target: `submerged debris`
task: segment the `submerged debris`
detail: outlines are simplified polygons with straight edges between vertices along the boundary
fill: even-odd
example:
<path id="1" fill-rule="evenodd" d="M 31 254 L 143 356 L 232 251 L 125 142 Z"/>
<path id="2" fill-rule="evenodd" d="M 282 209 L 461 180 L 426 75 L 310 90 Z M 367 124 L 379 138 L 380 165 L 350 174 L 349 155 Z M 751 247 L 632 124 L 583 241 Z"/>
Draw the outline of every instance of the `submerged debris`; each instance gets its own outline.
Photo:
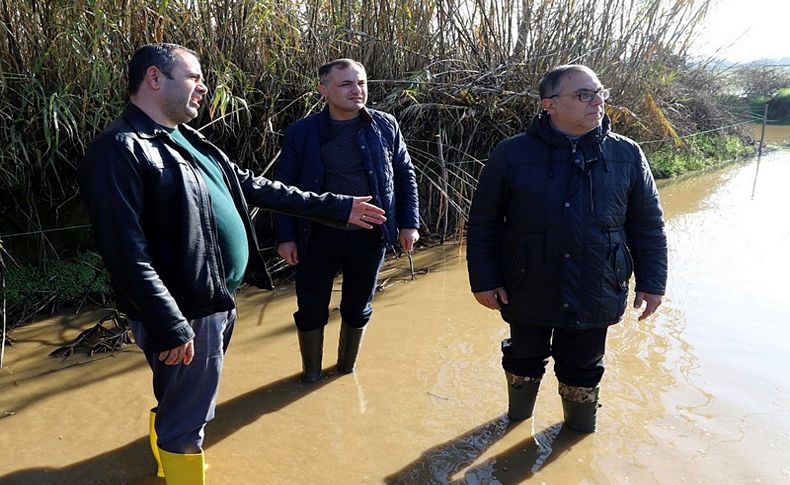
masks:
<path id="1" fill-rule="evenodd" d="M 124 345 L 131 343 L 132 339 L 131 334 L 126 316 L 115 309 L 102 318 L 96 325 L 84 331 L 74 340 L 68 344 L 60 347 L 49 354 L 52 357 L 68 358 L 79 348 L 91 355 L 98 353 L 119 351 Z M 105 326 L 105 322 L 110 322 L 109 327 Z"/>

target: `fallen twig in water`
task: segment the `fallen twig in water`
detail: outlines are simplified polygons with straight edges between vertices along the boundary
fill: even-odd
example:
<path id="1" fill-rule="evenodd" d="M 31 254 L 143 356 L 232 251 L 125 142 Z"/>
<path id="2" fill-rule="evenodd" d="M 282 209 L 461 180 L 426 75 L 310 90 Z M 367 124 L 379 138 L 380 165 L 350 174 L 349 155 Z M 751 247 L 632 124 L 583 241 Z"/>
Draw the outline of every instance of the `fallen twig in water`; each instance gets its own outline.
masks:
<path id="1" fill-rule="evenodd" d="M 81 347 L 86 349 L 89 355 L 93 355 L 94 353 L 113 352 L 120 349 L 125 345 L 131 342 L 131 336 L 126 316 L 114 310 L 102 318 L 96 325 L 87 330 L 81 332 L 75 340 L 68 344 L 60 347 L 49 354 L 51 357 L 58 357 L 67 358 L 73 354 L 76 349 Z M 106 321 L 111 321 L 112 325 L 109 329 L 103 325 Z"/>

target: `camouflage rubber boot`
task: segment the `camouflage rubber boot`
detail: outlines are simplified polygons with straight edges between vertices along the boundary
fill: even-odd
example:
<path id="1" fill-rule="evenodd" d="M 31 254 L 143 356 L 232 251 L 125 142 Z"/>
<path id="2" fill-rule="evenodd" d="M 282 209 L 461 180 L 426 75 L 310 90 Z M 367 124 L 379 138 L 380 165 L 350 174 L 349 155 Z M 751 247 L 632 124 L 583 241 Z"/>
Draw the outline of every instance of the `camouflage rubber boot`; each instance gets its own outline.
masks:
<path id="1" fill-rule="evenodd" d="M 518 376 L 505 371 L 508 384 L 508 416 L 510 420 L 524 420 L 532 417 L 541 380 L 541 378 Z"/>
<path id="2" fill-rule="evenodd" d="M 596 420 L 600 387 L 586 387 L 572 386 L 559 382 L 559 393 L 562 399 L 562 403 L 564 416 L 564 423 L 570 429 L 584 433 L 592 433 L 596 431 Z"/>

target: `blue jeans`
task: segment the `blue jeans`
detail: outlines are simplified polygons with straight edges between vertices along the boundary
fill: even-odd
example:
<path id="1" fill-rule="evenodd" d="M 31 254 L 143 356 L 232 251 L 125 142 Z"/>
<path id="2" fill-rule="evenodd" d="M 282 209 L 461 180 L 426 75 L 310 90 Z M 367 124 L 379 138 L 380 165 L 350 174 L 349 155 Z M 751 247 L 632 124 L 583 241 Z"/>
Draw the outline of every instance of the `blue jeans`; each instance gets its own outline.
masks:
<path id="1" fill-rule="evenodd" d="M 372 302 L 377 282 L 377 276 L 383 260 L 386 247 L 379 228 L 368 230 L 346 230 L 333 228 L 319 224 L 313 224 L 305 254 L 299 254 L 299 263 L 296 270 L 296 289 L 298 310 L 294 315 L 295 323 L 299 331 L 309 331 L 321 328 L 327 324 L 329 313 L 329 306 L 334 278 L 342 269 L 343 277 L 340 310 L 342 320 L 352 327 L 361 328 L 367 324 L 372 314 Z"/>
<path id="2" fill-rule="evenodd" d="M 230 341 L 236 318 L 236 309 L 189 321 L 195 333 L 194 344 L 195 356 L 190 364 L 166 365 L 158 360 L 158 352 L 151 351 L 147 334 L 142 324 L 137 321 L 129 321 L 135 340 L 144 353 L 153 373 L 153 390 L 157 402 L 155 426 L 159 448 L 172 453 L 198 453 L 202 448 L 205 425 L 214 418 L 216 400 L 225 353 Z"/>
<path id="3" fill-rule="evenodd" d="M 503 367 L 506 371 L 519 376 L 542 377 L 550 356 L 554 359 L 554 370 L 558 380 L 566 385 L 585 387 L 594 387 L 601 381 L 604 371 L 603 361 L 607 328 L 582 330 L 572 330 L 521 324 L 511 324 L 511 337 L 508 344 L 503 344 Z"/>

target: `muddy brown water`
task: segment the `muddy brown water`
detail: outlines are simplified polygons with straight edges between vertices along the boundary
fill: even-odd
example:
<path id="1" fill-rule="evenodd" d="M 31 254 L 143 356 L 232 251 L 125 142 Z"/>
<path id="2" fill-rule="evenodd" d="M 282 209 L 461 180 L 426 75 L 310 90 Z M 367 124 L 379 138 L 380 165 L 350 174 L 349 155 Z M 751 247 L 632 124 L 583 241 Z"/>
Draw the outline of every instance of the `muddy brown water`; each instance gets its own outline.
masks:
<path id="1" fill-rule="evenodd" d="M 298 384 L 299 354 L 291 319 L 295 302 L 289 288 L 272 293 L 248 291 L 239 296 L 240 318 L 228 355 L 215 420 L 206 428 L 207 480 L 213 484 L 487 483 L 790 483 L 790 359 L 790 311 L 788 286 L 790 235 L 790 151 L 780 151 L 762 157 L 755 199 L 751 200 L 755 161 L 662 185 L 661 189 L 668 225 L 671 272 L 668 297 L 655 317 L 639 323 L 633 310 L 610 333 L 597 434 L 582 436 L 561 430 L 561 406 L 551 371 L 543 381 L 534 418 L 512 426 L 505 420 L 506 388 L 499 360 L 499 342 L 508 332 L 496 313 L 477 305 L 469 293 L 462 246 L 439 247 L 415 254 L 415 266 L 426 271 L 411 282 L 403 259 L 383 274 L 389 286 L 376 297 L 374 317 L 364 342 L 356 375 L 331 376 L 314 385 Z M 110 356 L 75 355 L 62 362 L 45 356 L 102 316 L 101 312 L 57 317 L 18 329 L 0 374 L 0 484 L 164 483 L 154 477 L 147 441 L 147 411 L 152 404 L 149 369 L 134 346 Z M 338 325 L 336 311 L 327 329 L 325 364 L 330 373 L 337 343 Z"/>

